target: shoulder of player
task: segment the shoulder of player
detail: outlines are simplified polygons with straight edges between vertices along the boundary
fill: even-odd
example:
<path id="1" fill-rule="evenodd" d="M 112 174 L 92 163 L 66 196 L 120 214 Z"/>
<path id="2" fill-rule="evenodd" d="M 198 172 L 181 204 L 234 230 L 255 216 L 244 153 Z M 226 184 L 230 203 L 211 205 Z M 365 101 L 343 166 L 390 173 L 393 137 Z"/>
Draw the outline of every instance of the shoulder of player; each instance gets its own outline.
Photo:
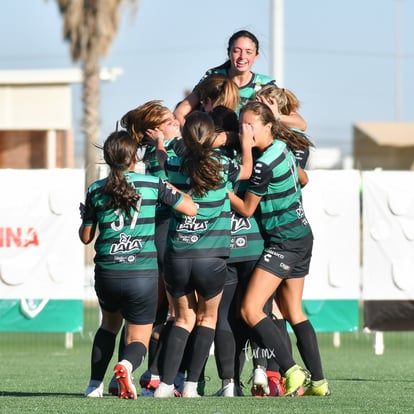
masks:
<path id="1" fill-rule="evenodd" d="M 272 83 L 276 84 L 276 83 L 275 79 L 267 75 L 262 74 L 258 73 L 253 73 L 253 81 L 257 84 L 261 84 L 259 85 L 264 86 Z"/>

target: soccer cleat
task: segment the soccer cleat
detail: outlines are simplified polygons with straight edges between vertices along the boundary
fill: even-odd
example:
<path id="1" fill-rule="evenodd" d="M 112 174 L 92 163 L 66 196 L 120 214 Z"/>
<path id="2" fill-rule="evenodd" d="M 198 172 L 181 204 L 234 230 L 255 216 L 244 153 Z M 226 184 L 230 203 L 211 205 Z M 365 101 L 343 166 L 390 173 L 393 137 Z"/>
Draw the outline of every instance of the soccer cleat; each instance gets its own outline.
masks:
<path id="1" fill-rule="evenodd" d="M 136 399 L 137 395 L 135 386 L 132 381 L 132 377 L 130 373 L 126 367 L 122 364 L 118 363 L 114 368 L 114 374 L 118 382 L 119 390 L 119 398 L 124 399 Z"/>
<path id="2" fill-rule="evenodd" d="M 141 396 L 144 396 L 153 397 L 155 389 L 157 388 L 160 382 L 160 378 L 159 375 L 152 375 L 150 371 L 146 370 L 141 376 L 139 381 L 142 389 L 141 390 Z"/>
<path id="3" fill-rule="evenodd" d="M 308 386 L 310 382 L 311 377 L 310 373 L 306 370 L 295 364 L 293 367 L 286 371 L 286 391 L 285 396 L 300 396 L 304 394 L 304 387 Z"/>
<path id="4" fill-rule="evenodd" d="M 236 387 L 234 382 L 231 378 L 230 380 L 223 380 L 222 383 L 222 388 L 212 395 L 215 396 L 229 397 L 233 397 L 237 396 L 237 392 Z"/>
<path id="5" fill-rule="evenodd" d="M 151 372 L 151 371 L 147 369 L 141 376 L 139 382 L 141 388 L 146 388 L 149 383 L 150 382 L 152 377 Z"/>
<path id="6" fill-rule="evenodd" d="M 328 383 L 326 379 L 322 379 L 324 380 L 316 381 L 312 381 L 310 385 L 306 390 L 304 394 L 304 395 L 309 396 L 330 396 L 331 392 Z"/>
<path id="7" fill-rule="evenodd" d="M 175 395 L 174 390 L 174 386 L 173 384 L 169 385 L 162 382 L 160 382 L 158 386 L 155 390 L 153 396 L 156 398 L 167 398 L 174 397 Z"/>
<path id="8" fill-rule="evenodd" d="M 85 397 L 94 398 L 102 398 L 103 396 L 103 384 L 102 382 L 98 385 L 89 385 L 84 393 Z"/>
<path id="9" fill-rule="evenodd" d="M 113 376 L 110 381 L 110 382 L 108 386 L 108 393 L 114 396 L 118 396 L 119 394 L 119 389 L 118 382 L 115 376 Z"/>
<path id="10" fill-rule="evenodd" d="M 257 397 L 261 397 L 269 395 L 270 391 L 269 389 L 268 380 L 266 373 L 265 368 L 259 365 L 254 369 L 254 370 L 252 379 L 253 383 L 251 390 L 252 395 Z"/>
<path id="11" fill-rule="evenodd" d="M 184 384 L 182 395 L 182 397 L 187 398 L 197 398 L 202 397 L 198 394 L 197 390 L 198 382 L 193 382 L 185 381 Z"/>
<path id="12" fill-rule="evenodd" d="M 268 379 L 269 392 L 269 396 L 284 396 L 285 392 L 286 392 L 285 385 L 285 379 L 281 377 L 280 373 L 275 371 L 271 371 L 267 370 L 266 372 Z"/>

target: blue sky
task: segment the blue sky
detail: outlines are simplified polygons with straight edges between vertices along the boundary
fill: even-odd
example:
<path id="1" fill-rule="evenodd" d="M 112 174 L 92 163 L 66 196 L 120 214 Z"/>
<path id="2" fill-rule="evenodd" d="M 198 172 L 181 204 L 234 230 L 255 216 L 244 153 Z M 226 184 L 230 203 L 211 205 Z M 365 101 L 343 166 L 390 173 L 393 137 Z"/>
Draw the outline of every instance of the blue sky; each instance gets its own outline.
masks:
<path id="1" fill-rule="evenodd" d="M 308 132 L 317 147 L 338 146 L 345 154 L 351 152 L 352 124 L 361 121 L 395 121 L 414 122 L 414 0 L 312 0 L 284 0 L 284 86 L 294 91 L 302 103 L 301 112 L 308 123 Z M 141 0 L 136 15 L 132 16 L 124 9 L 119 32 L 107 57 L 102 60 L 102 66 L 123 68 L 124 73 L 114 83 L 102 83 L 101 104 L 102 125 L 101 140 L 110 133 L 116 122 L 126 111 L 151 99 L 160 99 L 172 109 L 183 96 L 184 90 L 192 88 L 208 68 L 222 63 L 226 58 L 227 39 L 237 30 L 246 29 L 255 33 L 260 42 L 260 56 L 254 67 L 255 72 L 271 74 L 271 59 L 270 0 L 212 0 L 205 2 L 194 0 Z M 0 69 L 41 69 L 77 67 L 69 58 L 69 45 L 62 40 L 62 20 L 54 0 L 14 0 L 3 2 L 0 20 L 3 34 L 0 38 Z M 73 122 L 78 148 L 82 149 L 82 136 L 79 129 L 82 108 L 80 85 L 73 85 Z"/>

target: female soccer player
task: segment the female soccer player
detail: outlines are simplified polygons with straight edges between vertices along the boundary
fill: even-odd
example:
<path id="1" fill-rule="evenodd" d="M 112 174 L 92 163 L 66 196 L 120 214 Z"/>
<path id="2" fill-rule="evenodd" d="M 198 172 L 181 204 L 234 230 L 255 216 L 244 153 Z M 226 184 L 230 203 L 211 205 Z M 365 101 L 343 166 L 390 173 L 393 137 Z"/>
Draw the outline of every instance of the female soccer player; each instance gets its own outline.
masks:
<path id="1" fill-rule="evenodd" d="M 187 376 L 182 393 L 182 397 L 199 397 L 197 390 L 198 380 L 214 338 L 218 309 L 226 277 L 226 259 L 229 255 L 230 243 L 230 205 L 227 194 L 227 180 L 236 181 L 241 174 L 236 164 L 227 162 L 218 152 L 213 149 L 213 144 L 217 137 L 212 118 L 206 112 L 194 111 L 188 117 L 182 131 L 186 152 L 182 157 L 169 158 L 166 163 L 169 180 L 180 189 L 190 192 L 193 199 L 199 206 L 198 215 L 192 220 L 176 213 L 171 221 L 167 247 L 165 278 L 166 288 L 172 298 L 175 314 L 175 321 L 166 342 L 161 375 L 162 381 L 154 393 L 154 397 L 169 397 L 174 395 L 174 379 L 178 371 L 191 332 L 191 353 L 187 366 Z M 246 168 L 246 174 L 250 175 Z"/>
<path id="2" fill-rule="evenodd" d="M 224 74 L 236 84 L 239 88 L 240 102 L 237 109 L 237 113 L 242 106 L 254 98 L 255 93 L 265 85 L 275 83 L 275 81 L 269 76 L 253 72 L 251 68 L 259 56 L 259 42 L 256 36 L 252 33 L 246 30 L 242 30 L 235 33 L 229 38 L 227 50 L 228 59 L 221 65 L 207 70 L 202 80 L 207 76 L 213 73 L 219 73 Z M 199 98 L 195 90 L 191 94 L 184 99 L 177 107 L 174 112 L 181 125 L 184 124 L 186 116 L 199 105 Z M 288 115 L 281 116 L 280 122 L 289 127 L 295 127 L 305 131 L 306 123 L 298 113 L 293 112 Z"/>
<path id="3" fill-rule="evenodd" d="M 109 135 L 103 146 L 104 158 L 110 169 L 108 177 L 91 184 L 87 192 L 85 204 L 81 204 L 82 223 L 79 229 L 79 238 L 86 245 L 93 241 L 97 228 L 99 233 L 95 243 L 95 288 L 102 313 L 102 321 L 94 339 L 91 355 L 91 372 L 90 381 L 84 395 L 88 397 L 103 397 L 103 379 L 114 350 L 116 336 L 125 320 L 126 325 L 124 358 L 115 365 L 114 374 L 119 384 L 119 397 L 123 399 L 136 399 L 136 390 L 132 380 L 132 373 L 144 360 L 156 313 L 157 301 L 158 269 L 155 242 L 155 211 L 157 203 L 162 202 L 187 216 L 196 216 L 197 207 L 188 195 L 183 194 L 158 178 L 134 172 L 137 159 L 138 142 L 125 131 L 116 131 Z"/>
<path id="4" fill-rule="evenodd" d="M 250 281 L 242 303 L 241 312 L 244 320 L 253 330 L 260 344 L 272 354 L 286 376 L 286 396 L 303 395 L 303 388 L 311 383 L 306 393 L 312 395 L 329 395 L 330 391 L 323 373 L 316 335 L 312 325 L 302 310 L 302 295 L 305 277 L 308 273 L 312 253 L 313 237 L 311 228 L 306 218 L 302 204 L 301 187 L 298 180 L 295 157 L 284 142 L 278 139 L 279 134 L 285 136 L 291 132 L 276 121 L 272 112 L 268 106 L 260 102 L 250 102 L 244 106 L 240 114 L 240 124 L 250 126 L 255 146 L 261 154 L 255 163 L 249 185 L 243 199 L 230 192 L 231 206 L 242 215 L 249 217 L 259 208 L 260 223 L 263 229 L 265 247 Z M 296 336 L 298 349 L 304 362 L 310 373 L 296 364 L 277 327 L 263 310 L 265 304 L 278 288 L 279 305 L 283 316 L 290 324 Z"/>

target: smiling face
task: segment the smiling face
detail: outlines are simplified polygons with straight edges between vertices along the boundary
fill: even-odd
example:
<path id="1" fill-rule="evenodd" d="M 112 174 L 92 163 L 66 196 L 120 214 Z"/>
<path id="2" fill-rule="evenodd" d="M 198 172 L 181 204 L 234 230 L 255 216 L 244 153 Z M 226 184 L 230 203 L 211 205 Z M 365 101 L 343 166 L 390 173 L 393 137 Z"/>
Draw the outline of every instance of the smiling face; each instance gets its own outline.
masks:
<path id="1" fill-rule="evenodd" d="M 229 58 L 233 69 L 240 73 L 249 72 L 251 71 L 251 68 L 258 56 L 256 44 L 252 40 L 247 37 L 238 37 L 233 43 L 230 49 L 229 54 Z"/>

